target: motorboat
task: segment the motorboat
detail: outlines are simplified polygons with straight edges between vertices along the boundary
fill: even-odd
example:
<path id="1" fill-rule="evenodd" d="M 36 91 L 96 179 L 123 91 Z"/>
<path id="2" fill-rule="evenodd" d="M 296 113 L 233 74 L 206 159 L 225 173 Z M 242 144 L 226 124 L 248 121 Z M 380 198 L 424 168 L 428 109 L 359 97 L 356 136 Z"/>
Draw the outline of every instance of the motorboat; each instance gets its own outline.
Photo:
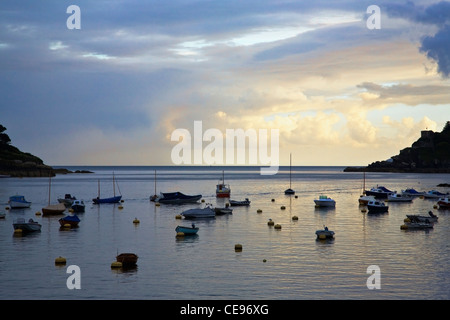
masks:
<path id="1" fill-rule="evenodd" d="M 412 188 L 406 188 L 408 189 L 402 190 L 402 195 L 413 196 L 411 197 L 418 196 L 422 196 L 426 193 L 424 192 L 420 192 Z"/>
<path id="2" fill-rule="evenodd" d="M 218 207 L 214 208 L 214 210 L 216 214 L 217 215 L 232 214 L 233 209 L 227 207 L 223 208 L 219 208 Z"/>
<path id="3" fill-rule="evenodd" d="M 326 196 L 327 195 L 322 195 L 318 197 L 320 198 L 319 199 L 315 199 L 314 201 L 317 207 L 335 207 L 336 201 Z"/>
<path id="4" fill-rule="evenodd" d="M 85 205 L 83 200 L 77 200 L 79 199 L 75 200 L 74 200 L 71 206 L 71 209 L 75 212 L 85 212 Z"/>
<path id="5" fill-rule="evenodd" d="M 202 194 L 196 195 L 186 195 L 180 192 L 172 192 L 170 193 L 160 193 L 160 196 L 155 201 L 160 203 L 167 204 L 173 204 L 190 203 L 194 203 L 201 199 L 202 198 Z"/>
<path id="6" fill-rule="evenodd" d="M 15 195 L 10 197 L 8 202 L 11 209 L 18 208 L 28 208 L 31 206 L 31 202 L 25 200 L 25 197 L 22 195 Z"/>
<path id="7" fill-rule="evenodd" d="M 375 200 L 375 197 L 373 196 L 369 196 L 361 195 L 359 199 L 358 200 L 360 205 L 367 205 L 369 201 L 374 200 Z"/>
<path id="8" fill-rule="evenodd" d="M 430 221 L 424 221 L 413 216 L 411 216 L 406 219 L 405 219 L 404 223 L 401 227 L 402 230 L 413 229 L 429 229 L 434 227 L 434 223 Z"/>
<path id="9" fill-rule="evenodd" d="M 242 201 L 233 200 L 229 200 L 230 206 L 246 206 L 250 205 L 251 201 L 247 198 L 244 198 L 246 199 Z"/>
<path id="10" fill-rule="evenodd" d="M 449 195 L 448 193 L 445 194 L 440 192 L 436 190 L 432 190 L 427 192 L 422 196 L 426 199 L 437 199 L 445 197 Z"/>
<path id="11" fill-rule="evenodd" d="M 399 194 L 395 192 L 396 193 L 388 194 L 388 196 L 387 201 L 392 202 L 412 202 L 413 198 L 411 196 L 407 195 Z"/>
<path id="12" fill-rule="evenodd" d="M 314 233 L 316 234 L 318 239 L 329 239 L 334 238 L 335 232 L 328 229 L 328 227 L 324 226 L 324 229 L 320 230 L 318 230 Z"/>
<path id="13" fill-rule="evenodd" d="M 59 218 L 59 222 L 61 226 L 61 227 L 65 227 L 67 224 L 70 225 L 71 228 L 78 227 L 78 225 L 80 221 L 79 217 L 76 215 L 69 215 L 65 217 L 60 219 Z"/>
<path id="14" fill-rule="evenodd" d="M 437 203 L 439 206 L 439 208 L 446 209 L 450 209 L 450 198 L 448 197 L 444 198 L 440 198 Z"/>
<path id="15" fill-rule="evenodd" d="M 59 198 L 57 199 L 59 203 L 63 203 L 66 207 L 70 207 L 72 204 L 75 199 L 76 201 L 76 197 L 72 196 L 70 195 L 72 194 L 65 194 L 65 197 L 63 198 Z"/>
<path id="16" fill-rule="evenodd" d="M 428 212 L 428 216 L 422 215 L 406 215 L 408 220 L 413 221 L 426 222 L 430 222 L 434 223 L 438 221 L 438 216 L 432 213 L 434 212 L 430 211 Z"/>
<path id="17" fill-rule="evenodd" d="M 383 186 L 378 186 L 374 188 L 369 189 L 371 190 L 366 190 L 365 193 L 367 195 L 375 196 L 375 198 L 387 198 L 388 196 L 388 194 L 394 193 L 394 192 L 388 189 Z"/>
<path id="18" fill-rule="evenodd" d="M 198 227 L 195 227 L 195 224 L 192 224 L 192 227 L 181 226 L 177 226 L 175 230 L 178 233 L 182 232 L 185 235 L 193 235 L 197 234 L 197 233 L 199 229 Z"/>
<path id="19" fill-rule="evenodd" d="M 230 184 L 225 184 L 224 178 L 224 174 L 223 172 L 222 181 L 217 184 L 216 187 L 216 197 L 219 198 L 229 198 L 231 193 L 231 189 L 229 185 Z"/>
<path id="20" fill-rule="evenodd" d="M 19 229 L 26 233 L 29 232 L 33 232 L 42 230 L 41 229 L 41 224 L 40 224 L 32 219 L 31 218 L 27 221 L 26 222 L 24 218 L 18 218 L 13 222 L 13 226 L 14 230 L 18 230 Z"/>
<path id="21" fill-rule="evenodd" d="M 389 207 L 382 201 L 376 200 L 370 200 L 367 205 L 368 209 L 368 213 L 382 213 L 387 212 Z"/>
<path id="22" fill-rule="evenodd" d="M 214 218 L 216 214 L 214 210 L 209 206 L 207 206 L 203 208 L 197 208 L 189 209 L 181 213 L 180 215 L 185 217 L 186 219 L 205 218 Z"/>

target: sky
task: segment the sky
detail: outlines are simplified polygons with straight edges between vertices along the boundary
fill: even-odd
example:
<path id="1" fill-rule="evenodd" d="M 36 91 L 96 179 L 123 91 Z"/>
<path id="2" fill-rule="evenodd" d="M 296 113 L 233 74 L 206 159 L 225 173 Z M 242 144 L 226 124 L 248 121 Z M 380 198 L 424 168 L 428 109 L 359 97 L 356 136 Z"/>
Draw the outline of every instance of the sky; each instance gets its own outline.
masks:
<path id="1" fill-rule="evenodd" d="M 205 151 L 212 142 L 205 139 L 202 133 L 212 128 L 225 147 L 227 130 L 278 132 L 277 147 L 269 139 L 270 150 L 277 151 L 280 165 L 288 165 L 291 153 L 293 166 L 363 166 L 396 155 L 419 138 L 421 130 L 441 131 L 450 117 L 450 1 L 335 0 L 331 1 L 249 0 L 174 0 L 168 1 L 120 0 L 63 0 L 23 1 L 1 0 L 0 8 L 0 123 L 6 127 L 13 144 L 23 151 L 32 153 L 50 165 L 174 165 L 173 151 L 182 140 L 172 140 L 172 134 L 182 128 L 191 135 L 191 140 L 200 139 L 199 149 Z M 194 124 L 201 121 L 203 132 L 195 136 Z M 79 15 L 67 8 L 72 5 L 79 6 Z M 379 14 L 367 10 L 372 4 L 379 8 Z M 367 21 L 378 22 L 379 28 L 370 27 Z M 253 153 L 246 145 L 242 152 Z"/>

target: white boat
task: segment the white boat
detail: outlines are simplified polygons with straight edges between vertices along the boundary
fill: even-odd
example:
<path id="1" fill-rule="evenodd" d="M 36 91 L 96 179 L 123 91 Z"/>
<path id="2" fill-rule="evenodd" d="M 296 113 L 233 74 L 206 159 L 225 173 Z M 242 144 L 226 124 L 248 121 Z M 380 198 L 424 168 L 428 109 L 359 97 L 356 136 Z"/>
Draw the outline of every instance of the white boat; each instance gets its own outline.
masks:
<path id="1" fill-rule="evenodd" d="M 193 218 L 214 218 L 216 214 L 215 215 L 215 211 L 210 207 L 208 206 L 204 208 L 197 208 L 189 209 L 185 211 L 180 214 L 181 215 L 188 219 Z"/>
<path id="2" fill-rule="evenodd" d="M 435 190 L 433 190 L 426 192 L 423 196 L 424 198 L 429 199 L 438 199 L 449 195 L 447 194 L 449 193 L 445 194 Z"/>
<path id="3" fill-rule="evenodd" d="M 13 226 L 14 230 L 20 229 L 23 232 L 29 232 L 40 231 L 41 229 L 41 224 L 40 224 L 32 219 L 31 218 L 27 221 L 26 222 L 24 218 L 18 218 L 14 221 Z"/>
<path id="4" fill-rule="evenodd" d="M 391 193 L 393 194 L 388 194 L 388 196 L 387 201 L 392 202 L 412 202 L 413 198 L 411 196 L 395 193 Z"/>
<path id="5" fill-rule="evenodd" d="M 16 195 L 10 197 L 8 202 L 10 207 L 10 208 L 14 209 L 15 208 L 28 208 L 31 206 L 31 202 L 25 200 L 25 197 L 22 195 Z"/>
<path id="6" fill-rule="evenodd" d="M 231 193 L 231 189 L 229 185 L 227 184 L 225 184 L 224 177 L 224 173 L 223 171 L 222 182 L 219 182 L 216 186 L 216 197 L 219 198 L 229 198 Z"/>
<path id="7" fill-rule="evenodd" d="M 359 204 L 363 205 L 367 205 L 369 201 L 374 201 L 375 199 L 375 197 L 373 196 L 369 196 L 361 195 L 359 199 L 358 198 Z"/>
<path id="8" fill-rule="evenodd" d="M 450 209 L 450 198 L 446 197 L 447 198 L 440 198 L 437 203 L 439 206 L 439 208 L 446 209 Z"/>
<path id="9" fill-rule="evenodd" d="M 245 200 L 241 201 L 233 200 L 229 200 L 230 205 L 233 206 L 246 206 L 250 205 L 251 201 L 247 198 Z"/>
<path id="10" fill-rule="evenodd" d="M 320 230 L 318 230 L 314 233 L 316 234 L 318 239 L 327 239 L 334 238 L 335 232 L 328 229 L 329 228 L 325 226 L 324 229 Z"/>
<path id="11" fill-rule="evenodd" d="M 83 200 L 79 200 L 78 199 L 74 200 L 71 206 L 71 209 L 75 212 L 84 212 L 85 210 L 85 205 Z"/>
<path id="12" fill-rule="evenodd" d="M 65 194 L 65 197 L 63 198 L 59 198 L 57 199 L 59 203 L 63 203 L 66 207 L 70 207 L 72 204 L 75 199 L 76 201 L 76 197 L 72 196 L 70 195 L 72 194 Z"/>
<path id="13" fill-rule="evenodd" d="M 428 216 L 418 215 L 406 215 L 409 220 L 404 222 L 414 221 L 425 222 L 430 222 L 434 223 L 438 221 L 438 216 L 433 214 L 433 212 L 431 211 L 429 211 Z"/>
<path id="14" fill-rule="evenodd" d="M 383 213 L 388 211 L 388 207 L 383 201 L 375 200 L 370 200 L 367 205 L 369 214 L 374 213 Z"/>
<path id="15" fill-rule="evenodd" d="M 335 207 L 336 201 L 324 195 L 320 195 L 322 196 L 319 196 L 319 199 L 315 199 L 314 201 L 317 207 Z"/>

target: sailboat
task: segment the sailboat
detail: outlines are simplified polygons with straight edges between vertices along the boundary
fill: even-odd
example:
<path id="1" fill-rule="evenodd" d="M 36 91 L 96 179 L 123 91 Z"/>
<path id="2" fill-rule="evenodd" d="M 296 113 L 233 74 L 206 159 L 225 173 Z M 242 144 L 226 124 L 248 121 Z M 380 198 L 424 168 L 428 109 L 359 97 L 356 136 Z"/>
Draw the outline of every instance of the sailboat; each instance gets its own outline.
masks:
<path id="1" fill-rule="evenodd" d="M 116 185 L 114 173 L 113 174 L 113 190 L 114 194 L 113 197 L 105 198 L 100 198 L 100 182 L 98 179 L 98 197 L 91 200 L 95 203 L 93 204 L 110 203 L 117 203 L 121 201 L 122 195 L 116 196 L 115 191 L 115 185 Z M 120 194 L 120 190 L 119 188 L 119 192 Z"/>
<path id="2" fill-rule="evenodd" d="M 219 182 L 216 186 L 216 197 L 221 198 L 228 198 L 230 197 L 231 189 L 229 185 L 227 184 L 225 184 L 224 177 L 224 172 L 223 170 L 222 183 Z"/>
<path id="3" fill-rule="evenodd" d="M 156 169 L 155 171 L 154 183 L 155 185 L 155 191 L 154 195 L 150 196 L 150 201 L 156 202 L 159 197 L 158 196 L 156 192 L 157 192 L 156 189 Z"/>
<path id="4" fill-rule="evenodd" d="M 53 204 L 52 205 L 50 204 L 51 194 L 51 176 L 49 179 L 49 191 L 48 204 L 46 207 L 42 208 L 42 214 L 45 215 L 54 215 L 61 214 L 64 212 L 66 208 L 64 204 L 63 203 Z"/>
<path id="5" fill-rule="evenodd" d="M 363 177 L 363 183 L 362 194 L 359 198 L 358 201 L 360 205 L 367 205 L 369 201 L 374 201 L 375 199 L 375 197 L 371 195 L 366 195 L 365 192 L 365 172 L 364 170 Z"/>
<path id="6" fill-rule="evenodd" d="M 290 155 L 290 171 L 289 175 L 290 181 L 290 186 L 289 188 L 285 190 L 285 194 L 287 195 L 291 195 L 296 193 L 295 192 L 291 187 L 291 153 Z"/>

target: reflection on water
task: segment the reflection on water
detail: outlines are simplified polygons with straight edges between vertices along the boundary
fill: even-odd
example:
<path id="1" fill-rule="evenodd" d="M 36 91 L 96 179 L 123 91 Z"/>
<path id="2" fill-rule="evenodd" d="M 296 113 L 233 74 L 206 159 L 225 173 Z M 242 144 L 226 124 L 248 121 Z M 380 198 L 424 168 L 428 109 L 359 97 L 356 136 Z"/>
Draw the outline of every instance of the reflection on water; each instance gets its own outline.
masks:
<path id="1" fill-rule="evenodd" d="M 208 203 L 224 208 L 226 199 L 215 199 L 215 184 L 222 176 L 222 168 L 158 168 L 155 182 L 154 167 L 96 167 L 93 174 L 60 175 L 52 179 L 52 199 L 69 193 L 86 202 L 86 212 L 78 214 L 81 221 L 77 229 L 61 230 L 58 220 L 61 216 L 47 217 L 34 215 L 48 202 L 48 178 L 0 179 L 0 210 L 6 208 L 9 195 L 22 194 L 33 204 L 30 209 L 6 210 L 6 218 L 0 220 L 0 267 L 1 299 L 254 299 L 449 299 L 449 276 L 448 229 L 450 222 L 450 211 L 433 209 L 434 201 L 417 198 L 411 203 L 389 203 L 389 213 L 369 216 L 358 203 L 362 184 L 362 173 L 343 173 L 341 168 L 293 167 L 292 187 L 296 192 L 295 196 L 283 195 L 289 183 L 289 168 L 283 168 L 276 176 L 259 176 L 259 168 L 225 168 L 225 179 L 231 186 L 233 200 L 251 199 L 249 207 L 233 207 L 233 213 L 194 221 L 199 230 L 196 236 L 176 237 L 176 225 L 190 225 L 191 221 L 174 219 L 182 211 Z M 392 174 L 366 174 L 366 186 L 384 185 L 398 191 L 410 187 L 422 190 L 434 189 L 437 184 L 448 181 L 450 175 Z M 118 204 L 94 205 L 90 200 L 97 195 L 97 179 L 111 180 L 113 170 L 124 199 L 122 210 Z M 156 206 L 148 197 L 156 192 L 180 191 L 187 194 L 202 194 L 206 203 Z M 425 214 L 432 209 L 440 219 L 432 230 L 399 230 L 407 214 Z M 41 232 L 18 237 L 13 235 L 12 221 L 18 217 L 35 219 L 42 224 Z M 123 252 L 133 252 L 139 256 L 137 267 L 131 270 L 110 268 L 117 254 Z M 73 264 L 81 268 L 81 290 L 68 290 L 66 267 Z M 369 265 L 378 265 L 381 271 L 381 290 L 369 290 L 366 285 Z M 337 201 L 335 208 L 317 208 L 313 201 L 323 193 Z M 318 240 L 314 232 L 326 226 L 335 232 L 334 239 Z M 67 266 L 55 266 L 54 259 L 60 256 L 67 258 Z M 105 183 L 102 187 L 102 194 L 113 193 L 112 187 Z M 235 251 L 235 244 L 242 244 L 242 252 Z M 270 218 L 280 229 L 267 225 Z M 134 218 L 139 219 L 139 224 L 133 223 Z"/>

